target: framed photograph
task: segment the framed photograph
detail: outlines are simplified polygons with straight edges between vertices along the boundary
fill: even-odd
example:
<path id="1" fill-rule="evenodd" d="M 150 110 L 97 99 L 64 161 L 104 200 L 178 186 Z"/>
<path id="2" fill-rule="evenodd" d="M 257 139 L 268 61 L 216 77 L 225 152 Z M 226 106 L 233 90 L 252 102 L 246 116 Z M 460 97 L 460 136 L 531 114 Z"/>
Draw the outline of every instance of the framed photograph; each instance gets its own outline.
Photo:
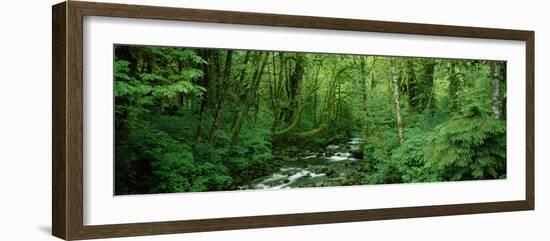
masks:
<path id="1" fill-rule="evenodd" d="M 530 31 L 286 15 L 68 1 L 53 6 L 53 196 L 52 235 L 69 240 L 224 230 L 528 210 L 534 210 L 534 32 Z"/>

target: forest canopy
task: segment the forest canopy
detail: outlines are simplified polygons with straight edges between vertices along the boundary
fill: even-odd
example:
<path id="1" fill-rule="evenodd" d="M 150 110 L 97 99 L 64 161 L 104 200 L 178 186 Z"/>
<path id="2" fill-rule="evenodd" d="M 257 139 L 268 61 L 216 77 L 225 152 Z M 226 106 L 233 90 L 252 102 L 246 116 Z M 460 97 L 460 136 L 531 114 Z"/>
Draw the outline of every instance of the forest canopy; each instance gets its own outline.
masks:
<path id="1" fill-rule="evenodd" d="M 506 177 L 506 62 L 501 61 L 311 53 L 115 45 L 114 76 L 115 116 L 115 195 L 156 193 L 219 191 L 253 189 L 279 189 L 305 187 L 501 179 Z"/>

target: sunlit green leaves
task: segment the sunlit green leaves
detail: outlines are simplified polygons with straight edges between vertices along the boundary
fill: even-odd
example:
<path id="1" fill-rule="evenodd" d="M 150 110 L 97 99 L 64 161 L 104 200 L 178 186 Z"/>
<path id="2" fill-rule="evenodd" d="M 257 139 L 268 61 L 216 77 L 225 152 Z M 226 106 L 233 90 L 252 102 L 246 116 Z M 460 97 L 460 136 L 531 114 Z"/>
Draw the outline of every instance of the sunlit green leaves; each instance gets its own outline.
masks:
<path id="1" fill-rule="evenodd" d="M 179 94 L 199 96 L 206 90 L 204 88 L 197 86 L 189 82 L 185 81 L 180 81 L 175 83 L 167 85 L 155 87 L 152 92 L 152 95 L 159 98 L 175 98 Z"/>
<path id="2" fill-rule="evenodd" d="M 144 105 L 153 104 L 155 99 L 168 98 L 175 98 L 180 95 L 201 96 L 206 89 L 197 85 L 192 82 L 200 78 L 204 75 L 201 70 L 193 68 L 186 68 L 181 71 L 177 71 L 165 77 L 166 73 L 141 73 L 138 78 L 132 78 L 129 74 L 129 62 L 125 60 L 115 61 L 115 84 L 114 89 L 115 97 L 120 97 L 127 98 L 137 104 Z M 191 59 L 193 52 L 187 51 L 182 55 Z M 159 54 L 164 53 L 161 49 L 153 49 L 152 52 Z"/>

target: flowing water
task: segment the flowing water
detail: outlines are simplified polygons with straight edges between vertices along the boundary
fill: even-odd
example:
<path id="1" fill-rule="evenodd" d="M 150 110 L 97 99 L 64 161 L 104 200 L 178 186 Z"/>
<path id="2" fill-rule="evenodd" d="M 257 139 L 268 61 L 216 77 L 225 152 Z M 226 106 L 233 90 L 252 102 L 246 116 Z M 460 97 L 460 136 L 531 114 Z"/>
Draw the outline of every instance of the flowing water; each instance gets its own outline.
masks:
<path id="1" fill-rule="evenodd" d="M 360 147 L 362 140 L 361 138 L 353 138 L 344 142 L 326 146 L 324 149 L 316 151 L 305 151 L 290 159 L 286 164 L 273 174 L 256 179 L 253 183 L 241 188 L 246 189 L 283 189 L 303 187 L 338 186 L 342 184 L 346 177 L 353 174 L 361 164 L 361 151 Z"/>

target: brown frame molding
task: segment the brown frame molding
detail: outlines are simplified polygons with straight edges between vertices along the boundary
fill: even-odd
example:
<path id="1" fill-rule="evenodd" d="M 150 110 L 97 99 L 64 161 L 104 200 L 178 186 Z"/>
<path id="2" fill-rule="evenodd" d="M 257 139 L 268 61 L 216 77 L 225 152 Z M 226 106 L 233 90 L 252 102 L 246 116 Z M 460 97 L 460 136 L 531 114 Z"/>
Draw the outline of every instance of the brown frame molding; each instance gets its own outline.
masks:
<path id="1" fill-rule="evenodd" d="M 534 31 L 408 23 L 287 15 L 191 9 L 87 2 L 68 1 L 57 4 L 52 7 L 52 163 L 52 232 L 54 236 L 69 240 L 180 233 L 255 228 L 378 220 L 422 217 L 528 210 L 534 210 Z M 522 200 L 482 203 L 358 210 L 243 217 L 144 223 L 83 226 L 83 102 L 83 16 L 100 16 L 237 24 L 358 31 L 492 39 L 526 41 L 526 199 Z"/>

